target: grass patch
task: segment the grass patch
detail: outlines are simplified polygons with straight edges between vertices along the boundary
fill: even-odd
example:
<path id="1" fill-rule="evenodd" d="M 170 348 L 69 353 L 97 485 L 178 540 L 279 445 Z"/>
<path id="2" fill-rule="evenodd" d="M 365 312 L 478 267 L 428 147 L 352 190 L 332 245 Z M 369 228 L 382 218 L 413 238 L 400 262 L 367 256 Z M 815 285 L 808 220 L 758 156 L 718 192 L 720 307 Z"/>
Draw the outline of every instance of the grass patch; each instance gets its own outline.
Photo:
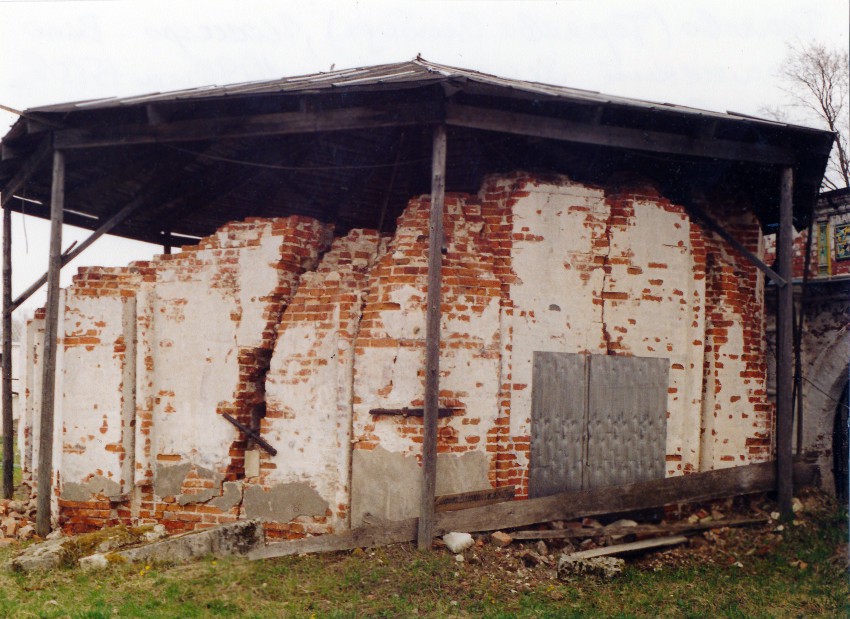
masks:
<path id="1" fill-rule="evenodd" d="M 737 530 L 728 547 L 742 565 L 708 565 L 699 559 L 697 549 L 680 548 L 681 564 L 654 566 L 649 562 L 632 562 L 620 579 L 609 582 L 559 583 L 550 568 L 523 569 L 507 559 L 511 555 L 486 546 L 475 551 L 479 561 L 459 563 L 448 552 L 420 553 L 409 545 L 362 551 L 251 562 L 241 559 L 209 559 L 186 565 L 113 565 L 101 572 L 89 573 L 64 568 L 35 578 L 0 570 L 0 616 L 57 618 L 144 617 L 229 617 L 252 618 L 283 617 L 482 617 L 487 618 L 530 617 L 542 618 L 597 617 L 834 617 L 850 615 L 850 590 L 845 572 L 834 562 L 836 550 L 847 538 L 844 515 L 836 509 L 807 517 L 805 526 L 789 527 L 767 553 L 748 555 L 742 549 L 757 545 L 760 532 Z M 0 563 L 11 557 L 13 548 L 0 549 Z"/>

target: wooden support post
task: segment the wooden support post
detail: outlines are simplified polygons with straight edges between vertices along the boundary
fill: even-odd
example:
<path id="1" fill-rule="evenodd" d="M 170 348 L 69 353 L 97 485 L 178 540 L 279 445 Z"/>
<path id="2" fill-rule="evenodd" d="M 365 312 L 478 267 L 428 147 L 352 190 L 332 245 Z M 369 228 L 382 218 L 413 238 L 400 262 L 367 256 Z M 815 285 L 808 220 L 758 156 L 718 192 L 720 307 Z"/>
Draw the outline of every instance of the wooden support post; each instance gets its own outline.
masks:
<path id="1" fill-rule="evenodd" d="M 426 328 L 425 381 L 422 464 L 423 472 L 418 529 L 418 549 L 431 549 L 435 523 L 436 459 L 437 451 L 437 428 L 439 409 L 439 370 L 441 303 L 441 275 L 443 240 L 443 217 L 445 186 L 445 170 L 447 145 L 446 126 L 442 124 L 435 126 L 433 138 L 431 202 L 430 213 Z"/>
<path id="2" fill-rule="evenodd" d="M 8 499 L 12 498 L 14 488 L 13 475 L 14 459 L 12 393 L 12 330 L 11 293 L 12 271 L 11 206 L 6 206 L 3 210 L 3 256 L 2 337 L 2 404 L 3 454 L 2 464 L 3 470 L 3 498 Z"/>
<path id="3" fill-rule="evenodd" d="M 779 274 L 788 284 L 779 288 L 777 292 L 777 355 L 776 438 L 777 462 L 777 490 L 779 510 L 784 520 L 793 518 L 792 505 L 793 488 L 792 471 L 793 410 L 793 287 L 790 283 L 792 279 L 793 207 L 792 201 L 793 191 L 793 171 L 791 167 L 786 167 L 782 170 L 780 194 L 780 223 L 777 246 L 778 266 Z"/>
<path id="4" fill-rule="evenodd" d="M 802 335 L 805 322 L 807 286 L 811 264 L 811 256 L 815 217 L 815 210 L 813 206 L 811 214 L 807 234 L 802 282 L 800 288 L 799 301 L 798 305 L 799 309 L 794 330 L 794 353 L 795 359 L 794 382 L 794 390 L 796 397 L 796 423 L 797 427 L 796 438 L 796 454 L 799 458 L 802 454 L 804 435 L 803 429 L 804 417 L 803 374 L 801 349 L 802 343 Z"/>
<path id="5" fill-rule="evenodd" d="M 61 251 L 65 174 L 65 163 L 63 151 L 54 151 L 51 202 L 51 218 L 50 249 L 47 279 L 48 284 L 43 351 L 43 371 L 38 464 L 36 533 L 44 538 L 51 530 L 51 501 L 53 489 L 53 452 L 55 378 L 59 328 L 59 276 L 62 263 L 62 255 Z"/>

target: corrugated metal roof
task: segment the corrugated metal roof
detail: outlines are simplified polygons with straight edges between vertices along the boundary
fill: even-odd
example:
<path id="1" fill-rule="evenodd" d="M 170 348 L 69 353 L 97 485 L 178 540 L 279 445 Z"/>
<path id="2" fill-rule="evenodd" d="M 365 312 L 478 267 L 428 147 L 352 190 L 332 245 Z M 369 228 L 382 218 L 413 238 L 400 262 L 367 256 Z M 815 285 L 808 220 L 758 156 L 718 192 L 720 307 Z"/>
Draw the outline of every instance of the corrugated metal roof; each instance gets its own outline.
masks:
<path id="1" fill-rule="evenodd" d="M 120 98 L 116 97 L 58 104 L 32 108 L 27 112 L 56 113 L 123 107 L 143 104 L 268 94 L 316 92 L 355 87 L 381 86 L 388 84 L 424 84 L 442 81 L 463 80 L 550 99 L 598 105 L 611 105 L 649 110 L 656 110 L 736 121 L 745 121 L 809 129 L 733 112 L 724 113 L 679 105 L 603 94 L 599 92 L 507 78 L 431 62 L 418 57 L 412 61 L 324 72 L 265 81 L 254 81 L 222 86 L 208 86 Z"/>

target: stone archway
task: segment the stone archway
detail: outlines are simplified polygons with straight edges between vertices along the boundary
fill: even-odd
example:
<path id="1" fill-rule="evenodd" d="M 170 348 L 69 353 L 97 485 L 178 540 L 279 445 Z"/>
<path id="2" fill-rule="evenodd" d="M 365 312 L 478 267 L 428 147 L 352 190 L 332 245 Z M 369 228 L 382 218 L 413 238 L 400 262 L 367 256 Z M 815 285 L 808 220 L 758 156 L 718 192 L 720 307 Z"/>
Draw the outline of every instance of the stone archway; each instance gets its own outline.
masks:
<path id="1" fill-rule="evenodd" d="M 824 347 L 804 373 L 805 380 L 803 390 L 804 399 L 803 440 L 804 453 L 807 459 L 816 461 L 820 466 L 823 488 L 831 493 L 835 493 L 835 482 L 833 478 L 833 435 L 836 407 L 841 398 L 850 377 L 850 326 L 846 326 L 839 331 L 828 346 Z"/>

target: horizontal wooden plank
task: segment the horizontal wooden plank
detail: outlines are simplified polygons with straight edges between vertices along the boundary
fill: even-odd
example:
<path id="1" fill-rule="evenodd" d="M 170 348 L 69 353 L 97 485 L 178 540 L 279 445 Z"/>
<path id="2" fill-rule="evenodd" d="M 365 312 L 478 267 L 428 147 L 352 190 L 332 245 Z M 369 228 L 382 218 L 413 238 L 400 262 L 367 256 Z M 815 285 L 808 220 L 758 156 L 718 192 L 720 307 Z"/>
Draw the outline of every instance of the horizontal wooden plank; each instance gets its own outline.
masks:
<path id="1" fill-rule="evenodd" d="M 144 124 L 104 126 L 94 128 L 57 130 L 54 134 L 54 144 L 57 149 L 70 149 L 125 145 L 159 143 L 296 134 L 402 126 L 437 121 L 436 107 L 425 104 L 407 104 L 381 107 L 360 107 L 313 111 L 283 112 L 241 117 L 213 118 L 159 123 L 154 125 Z"/>
<path id="2" fill-rule="evenodd" d="M 693 502 L 775 490 L 776 474 L 776 462 L 762 463 L 606 488 L 560 494 L 521 501 L 513 501 L 477 508 L 438 514 L 436 535 L 454 531 L 487 531 L 525 526 L 555 520 L 569 520 L 581 517 L 660 507 L 668 504 Z M 813 465 L 797 464 L 794 469 L 795 487 L 807 485 L 806 480 L 811 480 Z"/>
<path id="3" fill-rule="evenodd" d="M 580 143 L 702 158 L 744 161 L 777 165 L 793 165 L 796 158 L 794 150 L 766 144 L 733 141 L 598 124 L 583 123 L 550 117 L 449 103 L 447 107 L 446 124 L 476 129 L 501 132 Z"/>
<path id="4" fill-rule="evenodd" d="M 491 504 L 504 501 L 512 500 L 515 495 L 515 486 L 505 486 L 507 487 L 493 488 L 468 492 L 437 496 L 435 499 L 435 508 L 437 512 L 446 511 L 452 511 Z"/>
<path id="5" fill-rule="evenodd" d="M 416 538 L 418 526 L 418 518 L 401 521 L 390 521 L 380 524 L 364 526 L 339 533 L 269 544 L 253 551 L 248 555 L 248 559 L 255 560 L 308 553 L 331 552 L 350 550 L 356 548 L 380 546 L 411 541 Z"/>
<path id="6" fill-rule="evenodd" d="M 647 482 L 640 482 L 623 486 L 520 501 L 513 501 L 458 511 L 437 513 L 437 535 L 452 531 L 471 532 L 512 528 L 556 520 L 662 506 L 668 504 L 714 499 L 772 490 L 775 486 L 775 463 L 769 462 Z M 360 547 L 371 547 L 416 540 L 418 526 L 418 518 L 401 521 L 389 521 L 365 526 L 334 534 L 270 544 L 249 554 L 250 559 L 261 559 L 305 553 L 342 551 Z M 811 485 L 817 481 L 818 469 L 816 465 L 797 464 L 794 470 L 795 487 Z M 621 491 L 628 497 L 620 501 L 615 498 Z M 488 516 L 489 512 L 496 513 L 495 519 Z"/>
<path id="7" fill-rule="evenodd" d="M 687 542 L 687 537 L 683 536 L 669 536 L 671 537 L 657 538 L 629 543 L 603 547 L 572 553 L 565 558 L 571 559 L 585 559 L 604 556 L 608 556 L 644 550 L 681 544 Z"/>
<path id="8" fill-rule="evenodd" d="M 578 539 L 605 536 L 628 535 L 632 534 L 639 536 L 694 533 L 715 528 L 730 528 L 768 523 L 769 518 L 765 517 L 753 518 L 725 519 L 694 523 L 680 523 L 661 525 L 618 526 L 592 527 L 570 527 L 558 530 L 542 530 L 512 531 L 509 535 L 515 540 Z"/>

